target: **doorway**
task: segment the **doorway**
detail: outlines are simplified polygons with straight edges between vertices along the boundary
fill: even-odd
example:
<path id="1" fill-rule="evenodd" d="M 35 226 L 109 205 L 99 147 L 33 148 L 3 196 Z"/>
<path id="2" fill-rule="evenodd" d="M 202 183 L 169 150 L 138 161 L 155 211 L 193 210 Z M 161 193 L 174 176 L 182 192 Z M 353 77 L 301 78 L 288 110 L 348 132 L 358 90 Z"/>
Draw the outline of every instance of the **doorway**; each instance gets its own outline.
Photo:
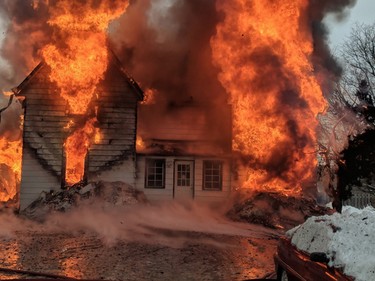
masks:
<path id="1" fill-rule="evenodd" d="M 174 174 L 174 198 L 180 200 L 186 200 L 194 198 L 194 161 L 184 161 L 175 161 Z"/>

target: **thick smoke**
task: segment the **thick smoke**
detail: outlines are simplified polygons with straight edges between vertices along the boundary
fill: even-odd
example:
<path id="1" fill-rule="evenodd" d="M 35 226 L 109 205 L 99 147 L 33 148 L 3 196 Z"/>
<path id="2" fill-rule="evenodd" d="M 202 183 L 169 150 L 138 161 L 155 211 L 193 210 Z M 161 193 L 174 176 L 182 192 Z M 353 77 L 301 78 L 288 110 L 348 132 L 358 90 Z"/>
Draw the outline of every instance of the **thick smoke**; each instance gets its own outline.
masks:
<path id="1" fill-rule="evenodd" d="M 220 16 L 215 9 L 215 0 L 195 0 L 191 1 L 181 0 L 138 0 L 131 3 L 127 12 L 114 27 L 111 36 L 116 52 L 127 69 L 141 85 L 143 89 L 154 89 L 154 105 L 147 105 L 147 112 L 141 110 L 142 125 L 140 123 L 139 133 L 157 129 L 159 124 L 163 124 L 167 118 L 176 119 L 182 107 L 190 107 L 189 114 L 206 120 L 206 138 L 212 138 L 216 140 L 224 139 L 228 140 L 228 136 L 223 129 L 230 118 L 230 114 L 223 114 L 228 106 L 228 97 L 217 78 L 218 70 L 212 65 L 212 55 L 209 40 L 215 33 L 215 27 L 220 20 Z"/>
<path id="2" fill-rule="evenodd" d="M 209 41 L 215 33 L 216 26 L 224 17 L 215 10 L 216 0 L 153 0 L 135 0 L 130 3 L 128 10 L 120 20 L 115 22 L 110 31 L 110 36 L 113 42 L 115 51 L 131 74 L 137 79 L 143 87 L 157 90 L 158 101 L 170 106 L 191 100 L 210 102 L 221 104 L 226 101 L 227 95 L 217 79 L 218 70 L 213 66 Z M 40 49 L 49 42 L 53 32 L 47 22 L 49 17 L 47 5 L 55 5 L 56 1 L 6 0 L 0 2 L 0 15 L 6 23 L 5 38 L 1 50 L 1 57 L 10 64 L 13 75 L 1 75 L 0 80 L 1 85 L 15 86 L 36 66 L 40 59 Z M 332 59 L 327 42 L 328 31 L 322 22 L 327 13 L 335 13 L 339 19 L 345 13 L 347 8 L 355 4 L 356 0 L 333 0 L 327 1 L 309 0 L 308 17 L 314 38 L 314 52 L 316 66 L 340 74 L 340 69 Z M 94 5 L 102 1 L 93 1 Z"/>
<path id="3" fill-rule="evenodd" d="M 328 44 L 328 39 L 329 31 L 323 22 L 324 17 L 329 13 L 333 13 L 338 21 L 342 20 L 348 13 L 348 9 L 352 7 L 356 4 L 357 0 L 331 0 L 327 1 L 321 0 L 310 0 L 309 5 L 307 18 L 309 21 L 312 32 L 314 44 L 314 53 L 313 62 L 317 72 L 321 72 L 326 77 L 325 81 L 323 80 L 320 82 L 328 82 L 330 77 L 332 82 L 336 80 L 340 77 L 342 70 L 340 66 L 333 57 Z M 326 90 L 332 90 L 332 85 L 326 84 Z"/>
<path id="4" fill-rule="evenodd" d="M 143 89 L 152 89 L 155 94 L 155 101 L 150 114 L 152 118 L 143 120 L 147 128 L 155 128 L 161 117 L 169 116 L 173 118 L 176 109 L 190 104 L 199 105 L 199 110 L 192 114 L 203 114 L 208 121 L 207 134 L 216 138 L 222 137 L 222 124 L 229 117 L 220 110 L 227 104 L 228 95 L 218 80 L 219 71 L 212 62 L 212 53 L 210 41 L 215 35 L 217 26 L 226 16 L 216 8 L 218 0 L 134 0 L 120 19 L 113 23 L 109 30 L 111 45 L 127 70 L 140 84 Z M 4 66 L 7 70 L 0 71 L 1 88 L 16 86 L 40 62 L 40 49 L 50 42 L 54 32 L 47 23 L 49 10 L 46 4 L 55 5 L 59 0 L 42 1 L 34 0 L 5 0 L 0 2 L 0 13 L 5 22 L 5 37 L 1 49 L 1 56 L 10 66 Z M 327 13 L 335 13 L 338 19 L 345 14 L 346 9 L 354 5 L 356 0 L 309 0 L 307 15 L 301 17 L 301 21 L 306 21 L 300 26 L 306 26 L 311 29 L 314 41 L 313 59 L 315 72 L 325 79 L 321 81 L 325 90 L 329 92 L 333 84 L 324 82 L 329 77 L 336 79 L 341 73 L 340 67 L 333 61 L 327 42 L 328 31 L 322 22 Z M 293 80 L 288 77 L 288 73 L 273 72 L 281 62 L 278 58 L 274 58 L 272 52 L 263 52 L 263 57 L 255 54 L 251 60 L 259 61 L 258 74 L 251 87 L 268 87 L 276 80 L 283 79 L 285 84 L 279 97 L 281 114 L 288 114 L 282 111 L 283 107 L 305 107 L 304 101 L 294 89 Z M 282 176 L 294 160 L 288 153 L 288 147 L 304 147 L 306 139 L 303 132 L 298 132 L 298 127 L 292 120 L 286 129 L 292 136 L 273 153 L 272 161 L 266 161 L 264 165 L 272 175 Z M 102 0 L 90 1 L 94 7 Z M 273 65 L 272 71 L 267 71 L 267 64 Z M 77 5 L 88 0 L 79 0 Z M 248 39 L 243 35 L 245 44 Z M 253 8 L 248 4 L 247 9 Z M 238 83 L 235 79 L 232 83 Z"/>
<path id="5" fill-rule="evenodd" d="M 115 31 L 111 37 L 115 44 L 117 53 L 132 75 L 146 88 L 157 89 L 162 99 L 169 105 L 193 100 L 202 101 L 222 102 L 225 98 L 225 92 L 217 80 L 217 70 L 213 67 L 209 42 L 215 31 L 215 27 L 220 19 L 215 9 L 215 0 L 195 0 L 191 1 L 177 0 L 140 0 L 134 2 L 129 8 L 127 12 L 116 25 Z"/>
<path id="6" fill-rule="evenodd" d="M 1 71 L 0 81 L 2 89 L 11 88 L 17 86 L 26 76 L 40 61 L 39 52 L 43 46 L 49 42 L 52 32 L 47 24 L 48 16 L 48 9 L 43 1 L 36 10 L 33 5 L 34 1 L 12 0 L 0 1 L 0 13 L 6 25 L 6 35 L 1 48 L 1 57 L 10 65 L 4 66 L 6 70 Z"/>

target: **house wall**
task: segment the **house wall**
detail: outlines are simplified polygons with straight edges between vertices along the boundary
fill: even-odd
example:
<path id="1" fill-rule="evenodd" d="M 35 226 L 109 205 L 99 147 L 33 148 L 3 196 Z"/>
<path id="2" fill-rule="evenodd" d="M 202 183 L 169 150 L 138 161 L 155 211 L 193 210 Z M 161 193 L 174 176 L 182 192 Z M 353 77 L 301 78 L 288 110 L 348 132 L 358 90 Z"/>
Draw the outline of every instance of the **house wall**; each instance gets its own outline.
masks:
<path id="1" fill-rule="evenodd" d="M 38 198 L 42 191 L 58 190 L 61 186 L 61 183 L 57 177 L 50 172 L 45 169 L 35 158 L 34 152 L 29 148 L 25 147 L 23 148 L 22 167 L 22 177 L 20 189 L 20 209 L 23 210 L 24 209 L 35 200 Z"/>
<path id="2" fill-rule="evenodd" d="M 23 102 L 25 112 L 24 117 L 23 139 L 24 147 L 20 193 L 21 209 L 25 208 L 29 203 L 38 198 L 41 191 L 48 191 L 52 188 L 59 189 L 64 178 L 64 158 L 63 143 L 75 128 L 66 128 L 70 119 L 74 120 L 75 127 L 87 120 L 86 116 L 70 115 L 68 104 L 59 94 L 55 84 L 49 81 L 49 68 L 41 63 L 24 81 L 19 87 L 20 92 L 17 96 L 25 98 Z M 107 71 L 105 79 L 98 87 L 97 96 L 90 105 L 89 114 L 93 114 L 97 110 L 98 125 L 102 138 L 96 143 L 91 146 L 87 158 L 87 177 L 95 179 L 97 173 L 124 162 L 135 153 L 137 104 L 142 97 L 140 91 L 133 82 L 119 68 L 115 63 L 111 63 Z M 126 172 L 127 176 L 132 176 L 132 173 Z"/>
<path id="3" fill-rule="evenodd" d="M 40 65 L 35 71 L 37 72 L 28 83 L 26 88 L 22 91 L 22 95 L 26 98 L 24 102 L 25 113 L 24 116 L 23 139 L 24 146 L 28 147 L 33 153 L 34 157 L 38 158 L 40 163 L 46 168 L 60 181 L 62 171 L 63 149 L 63 144 L 65 136 L 64 126 L 68 123 L 69 119 L 66 115 L 67 104 L 60 96 L 55 93 L 55 89 L 48 79 L 48 69 Z M 25 174 L 22 167 L 22 176 Z"/>
<path id="4" fill-rule="evenodd" d="M 135 93 L 130 84 L 116 66 L 112 64 L 107 71 L 104 82 L 100 85 L 98 98 L 95 103 L 98 109 L 97 117 L 101 135 L 100 141 L 90 147 L 88 159 L 88 170 L 91 177 L 95 177 L 96 173 L 118 164 L 135 154 L 137 105 L 139 98 Z"/>
<path id="5" fill-rule="evenodd" d="M 197 159 L 195 162 L 195 199 L 199 201 L 206 201 L 208 202 L 220 200 L 227 197 L 231 190 L 231 164 L 228 160 L 222 159 L 217 159 L 218 160 L 222 160 L 224 164 L 223 167 L 223 176 L 222 189 L 221 191 L 203 190 L 203 160 L 217 160 L 215 159 L 206 158 L 202 159 Z"/>
<path id="6" fill-rule="evenodd" d="M 95 173 L 90 174 L 88 178 L 89 183 L 90 182 L 105 181 L 113 182 L 117 181 L 121 181 L 128 184 L 132 186 L 136 186 L 135 167 L 134 157 L 133 159 L 132 157 L 122 161 L 121 164 L 114 166 L 111 167 L 111 169 Z"/>
<path id="7" fill-rule="evenodd" d="M 108 171 L 102 172 L 94 178 L 90 178 L 90 180 L 118 181 L 122 181 L 133 186 L 139 190 L 143 191 L 149 200 L 156 201 L 170 200 L 174 198 L 174 162 L 183 160 L 194 161 L 194 200 L 208 202 L 224 200 L 231 191 L 231 165 L 228 159 L 213 158 L 193 157 L 161 156 L 149 156 L 139 155 L 134 161 L 131 159 L 125 161 L 120 165 Z M 223 173 L 222 190 L 220 191 L 203 190 L 203 160 L 219 160 L 223 161 Z M 149 158 L 165 159 L 165 188 L 145 188 L 145 179 L 146 159 Z"/>

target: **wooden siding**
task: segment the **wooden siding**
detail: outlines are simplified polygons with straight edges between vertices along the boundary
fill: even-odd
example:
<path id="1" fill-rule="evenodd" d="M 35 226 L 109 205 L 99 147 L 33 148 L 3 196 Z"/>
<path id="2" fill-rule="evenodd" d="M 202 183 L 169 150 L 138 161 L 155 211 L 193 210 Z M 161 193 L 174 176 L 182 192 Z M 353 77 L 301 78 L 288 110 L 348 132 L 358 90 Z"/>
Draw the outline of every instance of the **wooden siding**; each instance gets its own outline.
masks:
<path id="1" fill-rule="evenodd" d="M 144 192 L 146 196 L 149 200 L 168 200 L 173 199 L 173 189 L 174 171 L 173 164 L 174 166 L 174 161 L 173 157 L 143 156 L 139 156 L 137 159 L 137 170 L 136 188 Z M 159 159 L 165 159 L 165 179 L 164 177 L 165 187 L 163 188 L 145 188 L 145 179 L 146 159 L 152 159 L 150 158 Z"/>
<path id="2" fill-rule="evenodd" d="M 99 94 L 96 103 L 98 107 L 98 116 L 99 126 L 102 137 L 99 143 L 92 145 L 88 157 L 88 165 L 89 177 L 95 177 L 98 172 L 108 169 L 112 169 L 114 166 L 119 165 L 130 157 L 135 154 L 136 128 L 136 124 L 137 106 L 139 98 L 129 82 L 123 75 L 119 69 L 112 63 L 107 72 L 105 79 L 99 89 Z"/>
<path id="3" fill-rule="evenodd" d="M 21 95 L 26 97 L 25 101 L 24 130 L 23 137 L 24 147 L 28 148 L 29 157 L 33 157 L 39 160 L 39 164 L 54 175 L 56 181 L 60 182 L 61 177 L 63 152 L 63 143 L 66 136 L 63 128 L 67 123 L 69 119 L 66 115 L 67 105 L 65 101 L 57 94 L 54 85 L 48 81 L 48 68 L 41 66 L 29 82 L 26 87 L 22 90 Z M 31 186 L 31 182 L 26 179 L 24 175 L 27 163 L 23 163 L 21 185 L 21 190 Z"/>
<path id="4" fill-rule="evenodd" d="M 49 81 L 49 67 L 40 64 L 33 72 L 20 86 L 19 96 L 24 96 L 25 115 L 24 120 L 24 145 L 30 149 L 30 154 L 36 157 L 41 165 L 55 176 L 57 180 L 61 181 L 64 160 L 63 143 L 75 128 L 66 129 L 69 120 L 73 119 L 77 127 L 88 119 L 83 116 L 69 115 L 69 107 L 66 101 L 60 97 L 56 85 Z M 124 160 L 135 153 L 135 146 L 137 103 L 141 98 L 140 94 L 129 79 L 122 72 L 114 62 L 109 67 L 104 80 L 98 88 L 97 96 L 92 102 L 89 114 L 93 114 L 96 107 L 98 111 L 98 125 L 102 138 L 99 143 L 92 145 L 88 154 L 88 174 L 94 177 L 97 172 L 119 164 Z"/>
<path id="5" fill-rule="evenodd" d="M 113 166 L 111 169 L 104 171 L 89 174 L 88 179 L 88 181 L 93 181 L 95 182 L 100 180 L 113 182 L 116 181 L 121 181 L 128 184 L 132 186 L 135 186 L 135 169 L 134 162 L 132 158 L 128 158 L 130 159 L 124 160 L 122 161 L 120 165 Z"/>
<path id="6" fill-rule="evenodd" d="M 22 167 L 22 174 L 20 192 L 20 208 L 21 210 L 25 209 L 28 205 L 38 198 L 42 191 L 56 190 L 60 188 L 60 181 L 52 173 L 47 171 L 36 159 L 33 151 L 26 147 L 23 148 Z"/>
<path id="7" fill-rule="evenodd" d="M 228 195 L 231 191 L 231 167 L 230 162 L 226 159 L 220 159 L 205 158 L 201 159 L 197 159 L 195 162 L 195 198 L 200 201 L 211 201 L 220 200 L 228 197 Z M 222 161 L 223 165 L 222 170 L 222 187 L 221 191 L 211 190 L 203 190 L 203 160 L 216 161 Z"/>
<path id="8" fill-rule="evenodd" d="M 229 105 L 214 109 L 212 105 L 207 105 L 204 108 L 193 103 L 189 103 L 181 106 L 169 109 L 169 111 L 161 110 L 158 106 L 152 105 L 140 105 L 138 109 L 138 134 L 145 143 L 145 148 L 139 148 L 138 152 L 146 154 L 161 154 L 170 152 L 170 155 L 180 155 L 191 156 L 195 155 L 208 156 L 218 155 L 225 156 L 231 154 L 231 132 L 232 128 L 231 119 L 231 106 Z M 216 112 L 223 121 L 213 120 L 212 112 Z"/>
<path id="9" fill-rule="evenodd" d="M 103 172 L 92 178 L 90 180 L 122 181 L 127 183 L 139 190 L 143 191 L 149 200 L 171 200 L 174 196 L 174 165 L 175 161 L 184 161 L 182 160 L 194 161 L 194 199 L 200 201 L 216 201 L 225 199 L 231 191 L 231 165 L 229 159 L 217 158 L 178 157 L 172 156 L 149 156 L 139 155 L 135 161 L 130 160 L 126 161 L 121 165 L 111 169 L 110 171 Z M 223 173 L 222 190 L 220 191 L 202 190 L 203 180 L 203 160 L 223 161 Z M 146 159 L 165 159 L 165 188 L 145 188 L 145 177 Z"/>

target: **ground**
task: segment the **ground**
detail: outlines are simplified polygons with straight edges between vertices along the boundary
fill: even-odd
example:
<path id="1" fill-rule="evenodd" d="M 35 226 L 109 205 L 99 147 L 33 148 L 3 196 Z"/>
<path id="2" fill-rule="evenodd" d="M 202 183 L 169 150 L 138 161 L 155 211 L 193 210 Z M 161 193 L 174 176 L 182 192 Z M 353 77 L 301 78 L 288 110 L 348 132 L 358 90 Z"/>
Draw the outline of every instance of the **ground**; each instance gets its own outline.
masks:
<path id="1" fill-rule="evenodd" d="M 215 235 L 199 233 L 170 233 L 170 235 L 188 235 L 193 239 L 181 247 L 171 247 L 160 244 L 149 244 L 138 242 L 119 241 L 112 245 L 105 245 L 97 237 L 90 235 L 79 235 L 57 234 L 43 235 L 29 233 L 25 235 L 20 235 L 17 239 L 3 240 L 0 244 L 0 261 L 2 267 L 60 275 L 83 279 L 140 280 L 176 280 L 177 276 L 179 280 L 243 280 L 262 277 L 273 271 L 273 259 L 272 255 L 276 246 L 276 239 L 268 237 L 264 239 L 224 235 Z M 0 279 L 5 279 L 26 277 L 26 275 L 17 275 L 0 272 Z"/>
<path id="2" fill-rule="evenodd" d="M 171 204 L 167 206 L 151 206 L 128 210 L 125 218 L 123 210 L 100 210 L 100 216 L 92 208 L 62 215 L 55 215 L 42 223 L 31 222 L 10 216 L 0 216 L 0 222 L 4 227 L 0 234 L 0 267 L 59 275 L 82 279 L 139 280 L 241 280 L 264 277 L 274 271 L 273 257 L 279 233 L 274 230 L 255 225 L 232 222 L 204 208 L 193 206 L 183 207 Z M 23 278 L 30 276 L 11 274 L 0 271 L 0 279 Z M 150 214 L 159 213 L 154 217 Z"/>

